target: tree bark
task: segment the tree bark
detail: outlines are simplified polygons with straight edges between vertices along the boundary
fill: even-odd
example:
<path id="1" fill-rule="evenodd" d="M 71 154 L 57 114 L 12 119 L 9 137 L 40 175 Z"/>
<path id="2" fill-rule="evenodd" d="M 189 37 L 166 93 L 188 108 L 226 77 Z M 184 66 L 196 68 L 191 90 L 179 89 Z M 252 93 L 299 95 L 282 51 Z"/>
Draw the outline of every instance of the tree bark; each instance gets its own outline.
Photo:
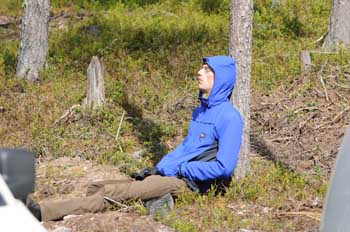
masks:
<path id="1" fill-rule="evenodd" d="M 238 162 L 235 171 L 235 177 L 238 178 L 244 177 L 250 169 L 250 140 L 249 136 L 250 126 L 250 75 L 251 67 L 252 45 L 252 28 L 253 4 L 252 0 L 231 0 L 230 30 L 229 53 L 237 61 L 237 68 L 236 83 L 232 95 L 231 100 L 233 104 L 238 110 L 240 112 L 244 122 L 242 141 Z"/>
<path id="2" fill-rule="evenodd" d="M 328 28 L 328 33 L 324 41 L 323 46 L 324 48 L 331 49 L 338 45 L 342 45 L 349 46 L 350 42 L 350 0 L 333 0 L 332 5 L 331 13 Z"/>
<path id="3" fill-rule="evenodd" d="M 92 108 L 92 109 L 103 106 L 105 99 L 104 83 L 103 76 L 103 67 L 98 58 L 98 57 L 94 56 L 91 61 L 87 70 L 87 94 L 86 103 L 88 108 Z"/>
<path id="4" fill-rule="evenodd" d="M 305 50 L 303 50 L 303 52 L 302 50 L 300 54 L 301 70 L 304 74 L 305 73 L 309 71 L 312 65 L 311 56 L 309 51 Z"/>
<path id="5" fill-rule="evenodd" d="M 16 76 L 21 78 L 25 78 L 32 81 L 39 79 L 39 72 L 43 67 L 45 63 L 46 57 L 48 50 L 48 26 L 50 15 L 50 0 L 23 0 L 23 15 L 21 24 L 20 41 L 20 47 L 19 51 L 17 67 L 16 72 Z"/>

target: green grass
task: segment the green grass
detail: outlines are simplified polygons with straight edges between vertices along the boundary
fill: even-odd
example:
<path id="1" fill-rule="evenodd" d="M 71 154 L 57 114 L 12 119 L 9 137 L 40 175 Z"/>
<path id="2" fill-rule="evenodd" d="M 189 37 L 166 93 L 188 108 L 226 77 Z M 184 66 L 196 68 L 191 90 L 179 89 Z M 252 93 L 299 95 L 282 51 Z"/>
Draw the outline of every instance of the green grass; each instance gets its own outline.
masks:
<path id="1" fill-rule="evenodd" d="M 263 91 L 269 91 L 274 89 L 281 84 L 288 85 L 300 72 L 300 68 L 299 55 L 302 50 L 315 50 L 319 45 L 314 42 L 325 34 L 327 30 L 330 7 L 330 1 L 304 1 L 297 0 L 293 1 L 288 1 L 273 8 L 269 7 L 271 4 L 261 1 L 255 1 L 253 32 L 253 53 L 252 76 L 252 82 L 253 88 Z"/>
<path id="2" fill-rule="evenodd" d="M 178 140 L 185 134 L 191 108 L 179 104 L 184 101 L 195 105 L 197 96 L 196 83 L 192 78 L 195 74 L 203 56 L 221 54 L 226 54 L 228 38 L 229 1 L 181 1 L 177 3 L 169 1 L 149 1 L 146 5 L 136 1 L 52 1 L 52 11 L 58 11 L 83 6 L 94 14 L 83 21 L 74 21 L 67 24 L 67 29 L 61 30 L 53 28 L 50 32 L 50 48 L 46 68 L 42 73 L 41 85 L 29 85 L 14 78 L 18 47 L 18 39 L 3 40 L 0 49 L 0 88 L 3 93 L 0 98 L 0 104 L 7 107 L 14 102 L 16 111 L 11 111 L 11 116 L 5 114 L 4 125 L 16 115 L 23 115 L 17 119 L 14 127 L 4 126 L 1 131 L 6 135 L 2 141 L 3 145 L 18 145 L 29 144 L 36 150 L 50 150 L 57 155 L 70 154 L 76 147 L 69 148 L 73 138 L 65 138 L 67 130 L 78 131 L 82 128 L 82 133 L 89 133 L 84 127 L 95 128 L 95 134 L 106 133 L 114 135 L 123 110 L 127 111 L 128 120 L 123 123 L 122 137 L 126 134 L 125 149 L 128 153 L 135 147 L 146 147 L 147 157 L 159 157 L 168 151 L 164 143 L 172 141 L 175 136 Z M 281 84 L 288 85 L 299 73 L 299 52 L 303 49 L 314 49 L 316 44 L 311 43 L 325 33 L 331 1 L 312 1 L 306 2 L 296 0 L 271 8 L 269 2 L 256 0 L 254 11 L 254 26 L 252 80 L 252 88 L 262 92 L 270 92 Z M 73 105 L 81 103 L 85 95 L 85 81 L 86 69 L 93 54 L 103 58 L 106 74 L 106 92 L 109 106 L 97 117 L 78 112 L 75 121 L 66 128 L 53 129 L 53 123 L 67 110 Z M 7 13 L 17 10 L 20 6 L 6 0 Z M 109 146 L 102 153 L 114 154 L 118 148 L 114 146 Z M 18 139 L 10 135 L 20 128 L 23 132 Z M 346 60 L 347 56 L 342 54 L 342 60 Z M 96 148 L 90 148 L 92 153 L 96 152 Z M 315 62 L 320 62 L 315 54 Z M 36 111 L 29 111 L 30 106 Z M 22 98 L 23 104 L 17 101 Z M 172 110 L 179 105 L 178 110 Z M 44 136 L 39 132 L 46 132 Z"/>
<path id="3" fill-rule="evenodd" d="M 43 71 L 40 83 L 29 83 L 14 78 L 19 40 L 13 36 L 0 42 L 0 147 L 25 147 L 44 157 L 79 156 L 99 162 L 118 165 L 126 174 L 152 164 L 179 143 L 185 134 L 192 107 L 196 104 L 197 94 L 196 83 L 193 79 L 203 56 L 227 54 L 229 33 L 228 29 L 229 11 L 229 0 L 199 0 L 166 1 L 112 0 L 96 1 L 82 0 L 52 0 L 52 12 L 68 11 L 75 12 L 92 12 L 93 16 L 80 20 L 72 19 L 66 25 L 66 29 L 51 28 L 50 33 L 47 66 Z M 242 180 L 233 182 L 224 196 L 214 196 L 214 190 L 207 197 L 185 192 L 178 200 L 175 211 L 162 221 L 179 231 L 208 230 L 224 230 L 233 231 L 243 227 L 265 231 L 290 231 L 297 226 L 294 222 L 268 214 L 261 214 L 260 209 L 266 207 L 274 211 L 287 211 L 295 202 L 308 203 L 318 196 L 322 201 L 326 187 L 325 181 L 319 176 L 304 176 L 264 161 L 255 160 L 252 173 Z M 256 0 L 254 8 L 252 86 L 256 94 L 267 94 L 282 85 L 288 86 L 300 74 L 299 53 L 302 49 L 313 50 L 320 44 L 313 43 L 326 32 L 331 1 L 304 1 L 298 0 L 286 1 L 272 9 L 270 1 Z M 106 107 L 93 113 L 78 107 L 66 121 L 57 124 L 58 119 L 75 104 L 80 104 L 85 97 L 86 71 L 91 58 L 94 54 L 103 59 L 105 69 Z M 312 73 L 316 73 L 325 62 L 340 64 L 337 74 L 341 80 L 346 80 L 348 55 L 344 52 L 337 55 L 321 56 L 313 53 L 314 66 Z M 5 1 L 0 4 L 0 14 L 20 15 L 20 1 Z M 257 206 L 260 210 L 243 216 L 229 206 Z M 124 110 L 126 114 L 122 124 L 119 140 L 123 153 L 114 138 Z M 139 162 L 129 155 L 141 150 L 144 158 Z M 10 33 L 8 29 L 0 29 L 0 36 Z M 333 72 L 327 65 L 325 72 Z"/>
<path id="4" fill-rule="evenodd" d="M 86 20 L 69 24 L 66 31 L 51 31 L 50 38 L 50 55 L 49 60 L 54 66 L 69 71 L 78 69 L 81 73 L 93 55 L 103 56 L 108 70 L 123 76 L 146 74 L 156 70 L 161 76 L 167 76 L 181 80 L 194 74 L 202 56 L 227 53 L 228 33 L 229 1 L 191 0 L 177 2 L 173 1 L 98 1 L 76 0 L 74 1 L 52 1 L 52 12 L 59 12 L 66 9 L 86 10 L 94 12 L 94 16 Z M 295 76 L 299 74 L 299 52 L 304 49 L 313 50 L 318 45 L 313 42 L 326 33 L 327 24 L 330 7 L 330 1 L 306 1 L 294 0 L 282 4 L 271 9 L 269 1 L 255 1 L 254 9 L 252 86 L 263 91 L 270 91 L 282 83 L 291 82 Z M 11 53 L 5 50 L 7 46 L 0 48 L 0 53 L 6 55 L 3 59 L 8 70 L 14 70 L 15 56 L 11 45 Z M 14 10 L 19 11 L 20 4 L 5 0 L 9 15 Z M 97 27 L 97 33 L 91 32 L 91 26 Z M 132 68 L 136 69 L 135 73 L 131 74 Z"/>
<path id="5" fill-rule="evenodd" d="M 162 222 L 169 225 L 179 231 L 190 231 L 194 228 L 199 231 L 213 231 L 217 230 L 226 231 L 235 231 L 241 228 L 262 231 L 283 231 L 294 230 L 298 226 L 288 221 L 288 218 L 278 218 L 276 215 L 280 212 L 285 212 L 297 210 L 295 205 L 309 205 L 315 198 L 323 199 L 327 186 L 325 181 L 320 177 L 305 176 L 288 171 L 282 167 L 274 165 L 268 162 L 253 158 L 252 171 L 248 176 L 243 179 L 233 181 L 231 185 L 227 190 L 226 194 L 222 195 L 215 195 L 215 188 L 209 194 L 201 196 L 197 194 L 188 192 L 181 194 L 177 200 L 175 209 L 169 216 L 160 219 Z"/>
<path id="6" fill-rule="evenodd" d="M 0 6 L 0 15 L 4 15 L 3 14 L 14 16 L 19 14 L 21 7 L 22 0 L 2 0 Z"/>

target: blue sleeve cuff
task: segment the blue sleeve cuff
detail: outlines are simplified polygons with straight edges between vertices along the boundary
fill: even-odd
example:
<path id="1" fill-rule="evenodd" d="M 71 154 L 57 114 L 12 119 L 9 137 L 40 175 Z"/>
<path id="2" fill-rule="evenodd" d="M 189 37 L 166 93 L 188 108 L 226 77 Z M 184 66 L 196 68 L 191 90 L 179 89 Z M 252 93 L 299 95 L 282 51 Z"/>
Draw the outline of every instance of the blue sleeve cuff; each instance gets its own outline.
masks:
<path id="1" fill-rule="evenodd" d="M 176 175 L 176 176 L 182 178 L 180 177 L 184 177 L 182 171 L 183 167 L 182 166 L 186 163 L 183 163 L 179 165 L 178 168 Z"/>

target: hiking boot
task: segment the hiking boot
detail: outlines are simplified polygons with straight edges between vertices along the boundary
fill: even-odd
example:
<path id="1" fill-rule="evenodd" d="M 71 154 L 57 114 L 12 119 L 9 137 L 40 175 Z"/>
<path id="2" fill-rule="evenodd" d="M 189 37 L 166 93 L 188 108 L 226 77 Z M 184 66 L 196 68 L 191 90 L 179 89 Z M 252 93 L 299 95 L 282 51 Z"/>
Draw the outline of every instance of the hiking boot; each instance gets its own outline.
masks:
<path id="1" fill-rule="evenodd" d="M 154 198 L 144 202 L 144 204 L 147 210 L 148 214 L 155 216 L 158 216 L 163 217 L 169 214 L 169 212 L 173 209 L 174 203 L 174 201 L 172 195 L 169 193 L 159 198 Z"/>
<path id="2" fill-rule="evenodd" d="M 27 199 L 26 205 L 28 209 L 36 219 L 40 221 L 42 220 L 41 213 L 40 205 L 39 204 L 34 202 L 29 196 Z"/>

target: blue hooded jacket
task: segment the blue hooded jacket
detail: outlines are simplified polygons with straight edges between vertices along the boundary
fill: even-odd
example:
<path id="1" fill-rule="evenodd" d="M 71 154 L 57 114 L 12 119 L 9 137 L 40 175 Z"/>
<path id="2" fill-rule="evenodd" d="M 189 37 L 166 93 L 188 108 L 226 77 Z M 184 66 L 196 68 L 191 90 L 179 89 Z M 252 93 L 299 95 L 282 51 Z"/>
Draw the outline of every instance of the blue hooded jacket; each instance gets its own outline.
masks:
<path id="1" fill-rule="evenodd" d="M 231 57 L 225 56 L 217 56 L 213 57 L 208 57 L 203 59 L 203 63 L 205 63 L 214 71 L 214 84 L 208 98 L 203 98 L 201 92 L 199 97 L 201 104 L 194 109 L 189 126 L 188 133 L 182 142 L 176 149 L 164 156 L 156 166 L 159 173 L 164 176 L 178 176 L 194 182 L 210 181 L 218 179 L 230 177 L 237 163 L 241 142 L 243 123 L 240 114 L 232 105 L 229 99 L 233 89 L 236 77 L 236 69 L 235 62 Z M 217 144 L 217 149 L 214 158 L 209 160 L 204 158 L 196 159 L 210 150 L 213 144 Z"/>

